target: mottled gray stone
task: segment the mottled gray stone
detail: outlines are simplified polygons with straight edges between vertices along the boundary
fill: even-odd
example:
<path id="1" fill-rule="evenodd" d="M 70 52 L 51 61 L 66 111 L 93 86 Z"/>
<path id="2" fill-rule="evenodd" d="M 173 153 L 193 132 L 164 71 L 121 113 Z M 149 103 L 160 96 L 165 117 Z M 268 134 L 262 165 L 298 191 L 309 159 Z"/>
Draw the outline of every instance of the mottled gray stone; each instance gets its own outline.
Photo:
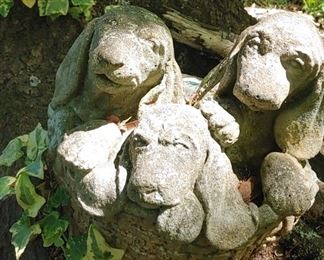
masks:
<path id="1" fill-rule="evenodd" d="M 197 238 L 200 232 L 204 218 L 202 207 L 193 192 L 197 178 L 203 169 L 205 160 L 207 156 L 209 141 L 213 141 L 209 134 L 206 121 L 199 112 L 200 111 L 188 106 L 165 105 L 161 106 L 155 106 L 143 110 L 138 126 L 134 131 L 130 146 L 131 159 L 133 168 L 128 185 L 128 197 L 140 205 L 147 208 L 153 208 L 162 207 L 162 211 L 157 220 L 158 230 L 167 237 L 172 240 L 176 240 L 184 242 L 191 242 Z"/>
<path id="2" fill-rule="evenodd" d="M 225 62 L 224 70 L 213 70 L 203 82 L 203 87 L 219 78 L 220 82 L 199 105 L 200 110 L 188 105 L 171 103 L 182 103 L 183 99 L 181 78 L 173 57 L 171 38 L 165 26 L 153 15 L 142 9 L 130 7 L 111 8 L 105 16 L 94 21 L 77 40 L 58 71 L 56 91 L 49 109 L 49 124 L 52 149 L 58 145 L 55 156 L 54 171 L 59 180 L 70 191 L 73 209 L 80 214 L 82 223 L 92 219 L 104 230 L 113 230 L 114 241 L 127 247 L 128 237 L 149 249 L 148 256 L 156 251 L 173 250 L 179 255 L 194 254 L 230 255 L 238 259 L 246 255 L 285 218 L 294 219 L 310 208 L 318 189 L 317 178 L 306 160 L 319 152 L 323 139 L 323 80 L 320 68 L 323 63 L 323 47 L 311 23 L 298 15 L 282 13 L 265 19 L 243 32 L 232 52 Z M 238 189 L 239 181 L 233 171 L 240 168 L 236 166 L 250 166 L 253 171 L 261 169 L 261 178 L 265 200 L 259 208 L 254 203 L 245 204 Z M 130 116 L 138 116 L 138 126 L 133 130 L 121 131 L 120 126 L 105 122 L 105 116 L 113 114 L 124 120 Z M 75 74 L 68 87 L 61 85 L 70 77 Z M 140 241 L 134 239 L 139 233 Z M 213 75 L 217 71 L 222 75 Z M 307 29 L 305 33 L 300 28 Z"/>
<path id="3" fill-rule="evenodd" d="M 254 235 L 251 230 L 252 224 L 241 216 L 248 231 L 241 234 L 252 234 L 250 241 L 262 239 L 262 229 L 264 235 L 269 231 L 266 227 L 274 228 L 275 223 L 294 216 L 298 217 L 311 207 L 318 189 L 318 180 L 315 173 L 310 167 L 307 160 L 313 157 L 320 152 L 324 135 L 324 89 L 323 85 L 324 63 L 324 54 L 323 43 L 316 28 L 309 19 L 302 15 L 288 12 L 280 12 L 262 19 L 255 25 L 248 28 L 242 32 L 228 57 L 205 77 L 197 91 L 199 96 L 209 91 L 197 105 L 208 121 L 210 130 L 214 138 L 221 144 L 230 160 L 235 173 L 242 179 L 252 175 L 261 177 L 265 201 L 255 216 L 259 223 L 259 229 Z M 238 138 L 229 138 L 230 142 L 223 142 L 221 134 L 221 130 L 226 123 L 232 126 L 234 122 L 238 123 L 240 132 L 237 136 L 238 128 L 224 127 L 229 130 L 224 140 L 232 134 Z M 216 235 L 219 228 L 214 228 L 209 239 Z M 216 222 L 210 227 L 216 227 L 221 225 Z M 208 214 L 207 216 L 207 238 L 208 236 Z M 224 246 L 230 246 L 235 245 L 235 239 L 232 244 Z M 238 210 L 237 216 L 244 211 Z"/>
<path id="4" fill-rule="evenodd" d="M 108 161 L 112 161 L 115 159 L 116 155 L 120 148 L 120 144 L 122 141 L 122 134 L 116 124 L 111 123 L 89 131 L 77 131 L 65 137 L 64 141 L 58 147 L 57 151 L 59 155 L 64 156 L 66 162 L 71 163 L 80 171 L 89 171 L 93 169 L 98 165 L 104 164 Z"/>
<path id="5" fill-rule="evenodd" d="M 133 168 L 128 184 L 127 191 L 128 197 L 139 205 L 145 208 L 161 208 L 161 212 L 157 219 L 157 229 L 167 238 L 189 243 L 197 238 L 201 230 L 204 219 L 206 226 L 206 235 L 211 244 L 217 248 L 223 250 L 233 249 L 247 242 L 257 230 L 258 211 L 255 205 L 248 206 L 244 202 L 238 190 L 238 179 L 234 174 L 229 160 L 221 150 L 219 145 L 211 138 L 208 128 L 207 122 L 197 110 L 189 106 L 171 104 L 146 108 L 139 119 L 139 125 L 134 131 L 130 143 L 130 151 Z M 237 230 L 242 230 L 238 234 Z"/>
<path id="6" fill-rule="evenodd" d="M 130 151 L 133 170 L 128 185 L 128 194 L 131 199 L 145 207 L 173 206 L 179 204 L 188 193 L 193 190 L 194 185 L 199 173 L 203 166 L 207 154 L 209 134 L 205 120 L 201 115 L 199 111 L 186 106 L 176 106 L 166 105 L 154 107 L 144 110 L 140 118 L 138 127 L 134 130 L 133 137 L 130 144 Z"/>
<path id="7" fill-rule="evenodd" d="M 273 152 L 266 156 L 263 162 L 261 169 L 262 185 L 266 203 L 268 203 L 278 215 L 285 216 L 300 216 L 308 210 L 314 201 L 315 196 L 319 189 L 317 181 L 316 173 L 313 171 L 308 163 L 303 167 L 297 160 L 297 159 L 288 154 Z"/>
<path id="8" fill-rule="evenodd" d="M 288 153 L 299 159 L 308 159 L 313 157 L 319 152 L 324 135 L 323 68 L 324 55 L 323 44 L 317 29 L 309 19 L 302 15 L 289 12 L 281 12 L 268 16 L 241 33 L 233 49 L 222 65 L 223 69 L 214 69 L 207 75 L 198 91 L 208 88 L 213 88 L 211 91 L 222 106 L 235 117 L 240 126 L 241 135 L 236 143 L 226 150 L 233 164 L 242 164 L 257 161 L 259 165 L 266 154 L 275 150 L 277 145 L 283 151 Z M 229 107 L 224 107 L 223 103 L 226 98 L 232 100 Z M 253 152 L 249 155 L 245 156 L 255 149 L 260 156 Z M 268 133 L 263 135 L 257 132 Z M 217 123 L 214 128 L 218 128 Z"/>
<path id="9" fill-rule="evenodd" d="M 204 202 L 204 206 L 206 213 L 206 235 L 211 244 L 217 248 L 223 250 L 228 250 L 236 248 L 244 244 L 253 236 L 257 229 L 258 225 L 258 212 L 257 207 L 253 204 L 248 205 L 244 203 L 241 195 L 238 191 L 238 180 L 233 171 L 228 157 L 223 153 L 221 153 L 217 144 L 211 142 L 209 149 L 209 154 L 204 167 L 204 172 L 197 181 L 197 196 Z"/>
<path id="10" fill-rule="evenodd" d="M 224 147 L 230 146 L 235 143 L 238 139 L 240 132 L 239 125 L 236 121 L 234 117 L 230 114 L 219 104 L 213 100 L 203 100 L 199 107 L 202 113 L 208 120 L 209 125 L 214 138 Z"/>
<path id="11" fill-rule="evenodd" d="M 225 110 L 222 106 L 212 99 L 212 95 L 209 93 L 207 98 L 206 96 L 199 104 L 199 108 L 202 113 L 204 117 L 208 119 L 210 130 L 214 138 L 218 142 L 224 147 L 230 146 L 237 141 L 240 133 L 239 126 L 234 117 Z M 185 98 L 189 103 L 194 96 L 202 81 L 202 79 L 197 77 L 185 74 L 182 74 L 183 78 Z"/>
<path id="12" fill-rule="evenodd" d="M 207 121 L 198 110 L 190 106 L 178 104 L 158 104 L 143 108 L 139 118 L 138 126 L 131 132 L 121 133 L 116 124 L 108 124 L 92 130 L 78 131 L 66 136 L 58 148 L 55 171 L 62 182 L 70 191 L 74 208 L 81 209 L 90 217 L 101 217 L 97 220 L 103 227 L 119 219 L 115 214 L 130 214 L 142 220 L 155 223 L 154 230 L 160 235 L 160 239 L 188 245 L 203 236 L 212 248 L 224 251 L 234 250 L 252 244 L 287 216 L 301 214 L 310 207 L 317 191 L 316 176 L 308 166 L 303 169 L 294 157 L 277 152 L 279 158 L 283 157 L 286 163 L 287 156 L 293 159 L 293 166 L 301 170 L 286 173 L 274 167 L 278 164 L 286 169 L 282 162 L 272 163 L 271 158 L 265 160 L 273 168 L 266 167 L 262 174 L 265 202 L 259 209 L 254 203 L 245 204 L 238 189 L 239 181 L 232 169 L 230 161 L 210 134 Z M 284 176 L 277 184 L 278 176 Z M 292 198 L 289 194 L 297 194 Z"/>
<path id="13" fill-rule="evenodd" d="M 114 115 L 123 120 L 131 117 L 136 117 L 141 106 L 153 103 L 184 103 L 183 86 L 180 70 L 174 58 L 172 37 L 167 27 L 157 16 L 142 8 L 133 6 L 116 6 L 108 10 L 106 14 L 93 20 L 84 30 L 76 40 L 61 64 L 56 75 L 54 96 L 49 106 L 49 119 L 48 124 L 49 134 L 51 138 L 50 149 L 54 149 L 61 141 L 64 133 L 76 126 L 94 120 L 105 120 L 109 115 Z"/>
<path id="14" fill-rule="evenodd" d="M 309 159 L 313 157 L 321 150 L 324 133 L 324 62 L 322 65 L 322 74 L 321 76 L 312 88 L 311 92 L 306 95 L 306 97 L 301 98 L 292 103 L 288 104 L 286 109 L 277 117 L 274 128 L 275 137 L 278 145 L 282 150 L 294 156 L 299 159 Z"/>
<path id="15" fill-rule="evenodd" d="M 58 146 L 54 170 L 57 176 L 60 180 L 70 191 L 74 200 L 84 210 L 92 216 L 104 216 L 108 218 L 119 212 L 125 202 L 125 197 L 122 193 L 126 184 L 127 176 L 127 171 L 122 166 L 115 168 L 114 162 L 127 134 L 122 135 L 117 125 L 110 123 L 93 130 L 83 131 L 76 131 L 69 135 L 65 135 L 63 142 Z"/>
<path id="16" fill-rule="evenodd" d="M 190 191 L 185 198 L 177 206 L 162 209 L 157 219 L 157 229 L 161 234 L 165 234 L 167 239 L 189 243 L 193 242 L 197 238 L 201 231 L 205 217 L 205 215 L 201 204 L 195 195 Z"/>
<path id="17" fill-rule="evenodd" d="M 313 24 L 311 20 L 301 15 L 288 12 L 283 12 L 266 17 L 254 26 L 248 28 L 241 34 L 239 39 L 231 54 L 232 58 L 237 53 L 237 70 L 236 81 L 233 90 L 233 94 L 243 103 L 247 105 L 250 109 L 259 111 L 279 109 L 288 96 L 297 93 L 302 89 L 309 86 L 319 74 L 324 57 L 323 49 L 323 45 L 316 28 Z M 253 75 L 249 74 L 253 71 Z"/>

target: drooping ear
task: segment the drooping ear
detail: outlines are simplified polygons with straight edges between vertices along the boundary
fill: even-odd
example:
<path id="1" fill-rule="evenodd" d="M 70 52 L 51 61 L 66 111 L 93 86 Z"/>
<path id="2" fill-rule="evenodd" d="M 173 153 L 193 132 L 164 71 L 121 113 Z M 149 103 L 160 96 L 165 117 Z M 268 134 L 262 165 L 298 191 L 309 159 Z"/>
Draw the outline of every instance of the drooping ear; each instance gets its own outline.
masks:
<path id="1" fill-rule="evenodd" d="M 305 97 L 301 97 L 287 106 L 281 114 L 277 117 L 274 128 L 274 132 L 277 144 L 283 151 L 288 153 L 299 159 L 309 159 L 313 157 L 321 150 L 324 134 L 324 66 L 322 65 L 320 74 L 315 81 L 309 94 Z"/>
<path id="2" fill-rule="evenodd" d="M 160 64 L 164 66 L 164 75 L 160 85 L 162 85 L 162 91 L 158 99 L 158 103 L 168 103 L 185 104 L 184 89 L 184 85 L 182 77 L 182 73 L 178 64 L 175 58 L 174 50 L 174 46 L 171 33 L 167 27 L 163 24 L 163 31 L 160 36 L 158 36 L 161 47 L 159 52 L 161 56 L 161 60 Z M 163 38 L 160 37 L 163 36 Z"/>
<path id="3" fill-rule="evenodd" d="M 186 243 L 191 243 L 197 238 L 201 231 L 203 225 L 204 219 L 204 212 L 202 207 L 196 196 L 191 192 L 189 192 L 180 203 L 175 206 L 171 207 L 162 208 L 158 217 L 157 218 L 157 228 L 160 233 L 169 239 Z"/>
<path id="4" fill-rule="evenodd" d="M 256 206 L 245 204 L 241 195 L 238 189 L 239 182 L 235 174 L 233 173 L 230 161 L 226 155 L 221 151 L 219 145 L 210 137 L 209 151 L 207 159 L 201 175 L 197 180 L 195 192 L 202 204 L 206 214 L 205 226 L 206 237 L 212 245 L 221 250 L 230 250 L 238 247 L 246 243 L 249 238 L 253 236 L 257 228 L 257 210 Z"/>
<path id="5" fill-rule="evenodd" d="M 233 86 L 236 80 L 237 69 L 236 65 L 237 55 L 246 42 L 247 37 L 248 33 L 248 29 L 243 31 L 240 36 L 237 40 L 229 55 L 220 63 L 209 72 L 203 79 L 194 96 L 190 101 L 190 105 L 197 106 L 200 100 L 204 98 L 204 97 L 219 96 L 222 93 Z"/>
<path id="6" fill-rule="evenodd" d="M 185 103 L 183 85 L 182 75 L 179 66 L 173 58 L 167 62 L 162 80 L 158 85 L 149 90 L 147 94 L 142 98 L 140 102 L 139 107 L 140 108 L 144 105 L 149 105 L 157 103 L 165 104 L 166 103 L 174 103 L 183 104 Z"/>
<path id="7" fill-rule="evenodd" d="M 165 90 L 166 94 L 171 96 L 169 97 L 173 98 L 168 102 L 183 104 L 185 103 L 184 96 L 184 86 L 181 71 L 177 63 L 173 57 L 167 64 L 166 68 L 165 79 Z"/>
<path id="8" fill-rule="evenodd" d="M 50 105 L 55 109 L 58 106 L 63 105 L 68 103 L 73 96 L 81 86 L 85 77 L 87 69 L 89 54 L 89 49 L 91 42 L 94 30 L 98 19 L 94 19 L 93 21 L 88 24 L 88 25 L 78 37 L 75 41 L 72 46 L 69 50 L 63 61 L 60 65 L 58 70 L 56 74 L 54 95 Z"/>
<path id="9" fill-rule="evenodd" d="M 250 31 L 250 27 L 241 33 L 241 34 L 237 40 L 229 55 L 226 68 L 222 77 L 219 83 L 218 91 L 214 95 L 219 95 L 229 89 L 233 87 L 235 83 L 237 75 L 237 58 L 238 54 L 247 41 L 250 37 L 248 37 Z"/>

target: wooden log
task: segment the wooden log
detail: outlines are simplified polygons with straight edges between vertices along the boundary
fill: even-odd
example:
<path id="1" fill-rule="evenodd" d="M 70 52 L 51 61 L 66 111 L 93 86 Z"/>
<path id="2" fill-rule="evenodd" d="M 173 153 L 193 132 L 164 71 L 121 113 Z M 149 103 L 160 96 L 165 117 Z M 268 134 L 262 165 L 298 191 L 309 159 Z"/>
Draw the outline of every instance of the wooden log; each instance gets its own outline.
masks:
<path id="1" fill-rule="evenodd" d="M 123 0 L 118 0 L 118 4 L 134 4 L 148 9 L 162 17 L 170 29 L 175 40 L 182 43 L 199 50 L 214 54 L 221 58 L 225 57 L 233 45 L 236 35 L 240 34 L 245 28 L 256 23 L 256 19 L 248 14 L 244 8 L 242 1 L 238 0 L 229 1 L 215 0 L 197 0 L 193 1 L 177 0 L 163 0 L 159 1 L 155 0 L 131 0 L 127 1 Z"/>
<path id="2" fill-rule="evenodd" d="M 218 29 L 214 26 L 208 26 L 209 28 L 204 27 L 201 23 L 194 21 L 186 17 L 180 13 L 173 9 L 169 9 L 163 16 L 170 28 L 173 38 L 177 41 L 199 50 L 209 52 L 216 55 L 220 57 L 224 57 L 228 54 L 232 47 L 235 39 L 237 35 L 233 33 L 229 32 L 225 32 Z"/>

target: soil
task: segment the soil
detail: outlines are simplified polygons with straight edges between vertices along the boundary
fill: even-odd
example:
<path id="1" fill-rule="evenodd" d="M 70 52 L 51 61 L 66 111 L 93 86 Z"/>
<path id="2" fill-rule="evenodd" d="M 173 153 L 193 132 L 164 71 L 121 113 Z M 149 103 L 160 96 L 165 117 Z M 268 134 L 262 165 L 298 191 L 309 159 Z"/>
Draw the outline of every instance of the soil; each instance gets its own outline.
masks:
<path id="1" fill-rule="evenodd" d="M 55 74 L 60 63 L 77 36 L 81 32 L 83 25 L 70 17 L 60 17 L 55 20 L 39 17 L 36 8 L 28 9 L 20 3 L 16 2 L 7 18 L 0 18 L 0 52 L 1 56 L 0 63 L 0 152 L 9 141 L 16 136 L 30 132 L 40 122 L 46 129 L 47 119 L 47 107 L 53 94 Z M 193 74 L 203 77 L 214 66 L 220 61 L 216 58 L 176 43 L 175 49 L 177 59 L 184 73 Z M 14 260 L 13 247 L 10 243 L 11 237 L 8 230 L 21 214 L 20 209 L 16 204 L 15 199 L 11 198 L 0 202 L 0 259 Z M 266 245 L 257 252 L 253 259 L 299 259 L 289 257 L 288 249 L 294 241 L 287 244 L 271 243 Z M 21 259 L 61 259 L 61 253 L 54 249 L 43 248 L 40 239 L 35 239 L 28 247 Z M 0 167 L 0 176 L 15 173 Z M 298 244 L 294 248 L 303 247 L 303 244 Z M 315 218 L 315 222 L 314 227 L 318 218 Z"/>
<path id="2" fill-rule="evenodd" d="M 0 18 L 0 52 L 1 56 L 0 63 L 0 152 L 11 139 L 19 135 L 27 133 L 34 129 L 39 121 L 45 129 L 47 122 L 47 107 L 53 94 L 55 74 L 59 65 L 67 51 L 81 30 L 80 24 L 76 21 L 68 17 L 61 17 L 52 22 L 49 18 L 42 18 L 38 16 L 35 8 L 31 10 L 23 6 L 17 2 L 7 18 Z M 13 198 L 0 202 L 0 259 L 14 259 L 13 247 L 10 245 L 11 237 L 8 231 L 10 227 L 19 217 L 21 213 L 20 209 Z M 40 241 L 34 240 L 29 247 L 22 259 L 49 259 L 49 251 L 43 248 Z M 6 168 L 0 168 L 0 176 L 7 175 Z M 12 171 L 8 174 L 15 174 Z"/>

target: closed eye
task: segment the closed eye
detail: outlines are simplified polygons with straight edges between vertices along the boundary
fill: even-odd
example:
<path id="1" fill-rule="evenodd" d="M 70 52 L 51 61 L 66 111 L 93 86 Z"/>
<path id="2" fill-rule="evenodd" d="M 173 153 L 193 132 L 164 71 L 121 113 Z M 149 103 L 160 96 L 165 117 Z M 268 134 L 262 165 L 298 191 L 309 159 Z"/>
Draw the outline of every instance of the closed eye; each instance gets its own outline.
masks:
<path id="1" fill-rule="evenodd" d="M 261 41 L 260 40 L 258 37 L 253 37 L 255 38 L 250 39 L 247 44 L 249 47 L 253 47 L 258 48 L 260 44 Z"/>
<path id="2" fill-rule="evenodd" d="M 305 64 L 305 62 L 300 58 L 296 58 L 292 60 L 291 61 L 291 66 L 295 67 L 296 68 L 303 68 Z"/>
<path id="3" fill-rule="evenodd" d="M 108 81 L 106 80 L 110 81 L 110 80 L 105 74 L 101 73 L 100 74 L 98 73 L 96 74 L 97 76 L 98 77 L 102 80 Z"/>
<path id="4" fill-rule="evenodd" d="M 174 146 L 187 149 L 189 150 L 190 149 L 189 145 L 183 142 L 179 141 L 174 141 L 173 144 Z"/>
<path id="5" fill-rule="evenodd" d="M 286 62 L 287 65 L 285 66 L 288 66 L 294 69 L 300 70 L 304 69 L 305 65 L 306 65 L 304 60 L 302 58 L 298 57 L 294 57 L 292 58 L 287 61 Z"/>
<path id="6" fill-rule="evenodd" d="M 164 55 L 164 48 L 162 44 L 156 39 L 147 39 L 147 40 L 151 46 L 152 51 L 156 54 L 162 56 Z"/>
<path id="7" fill-rule="evenodd" d="M 173 146 L 180 148 L 184 148 L 189 150 L 190 148 L 190 143 L 189 145 L 186 141 L 178 139 L 170 140 L 164 138 L 160 138 L 158 142 L 164 146 L 172 145 Z"/>
<path id="8" fill-rule="evenodd" d="M 292 54 L 288 55 L 284 55 L 281 57 L 281 61 L 284 67 L 289 70 L 290 69 L 297 70 L 299 71 L 305 69 L 310 66 L 312 62 L 310 56 L 300 51 L 296 51 Z"/>
<path id="9" fill-rule="evenodd" d="M 146 139 L 141 135 L 135 134 L 137 135 L 134 135 L 133 139 L 132 144 L 134 148 L 143 148 L 149 145 L 149 141 Z"/>

